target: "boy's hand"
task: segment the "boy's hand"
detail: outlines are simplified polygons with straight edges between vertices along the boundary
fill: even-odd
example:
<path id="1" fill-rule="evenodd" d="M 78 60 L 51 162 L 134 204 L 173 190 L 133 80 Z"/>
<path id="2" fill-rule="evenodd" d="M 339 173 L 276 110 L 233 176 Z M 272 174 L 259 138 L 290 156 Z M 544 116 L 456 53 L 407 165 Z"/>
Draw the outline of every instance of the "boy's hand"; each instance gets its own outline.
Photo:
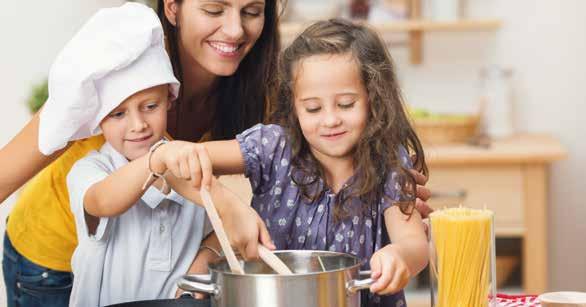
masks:
<path id="1" fill-rule="evenodd" d="M 175 177 L 190 181 L 192 186 L 198 189 L 203 186 L 209 189 L 212 181 L 213 171 L 212 164 L 206 149 L 204 145 L 196 143 L 181 141 L 172 141 L 161 146 L 155 150 L 152 157 L 151 165 L 154 171 L 163 173 L 168 169 Z"/>
<path id="2" fill-rule="evenodd" d="M 370 261 L 371 277 L 377 281 L 370 286 L 370 291 L 377 294 L 382 295 L 392 294 L 398 292 L 406 286 L 411 276 L 409 269 L 403 257 L 397 247 L 391 244 L 389 244 L 374 253 Z"/>
<path id="3" fill-rule="evenodd" d="M 247 204 L 246 204 L 233 192 L 224 186 L 217 180 L 213 180 L 210 192 L 222 223 L 231 245 L 236 249 L 245 260 L 258 258 L 258 245 L 261 244 L 270 249 L 275 249 L 265 224 L 255 210 Z"/>

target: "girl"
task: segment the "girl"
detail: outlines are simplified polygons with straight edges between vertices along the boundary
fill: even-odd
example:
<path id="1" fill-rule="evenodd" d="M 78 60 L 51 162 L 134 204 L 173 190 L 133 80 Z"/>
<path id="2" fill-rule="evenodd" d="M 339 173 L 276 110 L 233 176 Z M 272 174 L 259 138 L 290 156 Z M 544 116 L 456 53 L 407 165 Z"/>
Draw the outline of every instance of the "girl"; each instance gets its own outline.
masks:
<path id="1" fill-rule="evenodd" d="M 215 172 L 244 172 L 251 182 L 253 189 L 253 206 L 264 220 L 278 249 L 303 249 L 336 251 L 354 254 L 364 260 L 363 269 L 371 269 L 373 278 L 377 279 L 370 290 L 378 295 L 363 295 L 363 306 L 405 306 L 404 296 L 401 290 L 427 263 L 427 242 L 420 214 L 413 209 L 416 183 L 409 170 L 411 166 L 407 149 L 415 153 L 415 168 L 426 175 L 427 170 L 421 145 L 406 116 L 391 58 L 379 37 L 366 27 L 339 20 L 317 22 L 303 32 L 284 52 L 281 63 L 280 98 L 275 115 L 277 125 L 258 125 L 238 135 L 234 141 L 203 143 L 210 155 L 201 160 L 211 159 Z"/>

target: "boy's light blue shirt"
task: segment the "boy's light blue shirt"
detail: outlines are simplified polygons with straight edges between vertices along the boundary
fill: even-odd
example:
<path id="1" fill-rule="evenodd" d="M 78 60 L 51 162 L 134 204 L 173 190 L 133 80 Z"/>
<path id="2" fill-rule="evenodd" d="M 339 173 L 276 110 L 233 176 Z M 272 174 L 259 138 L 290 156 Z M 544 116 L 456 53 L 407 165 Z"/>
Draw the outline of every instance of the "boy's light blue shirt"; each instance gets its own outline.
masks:
<path id="1" fill-rule="evenodd" d="M 77 234 L 79 242 L 72 259 L 74 282 L 69 306 L 101 306 L 131 301 L 168 298 L 174 297 L 177 279 L 187 272 L 199 248 L 202 238 L 212 231 L 204 209 L 195 205 L 173 191 L 166 196 L 157 189 L 151 186 L 133 207 L 119 216 L 110 218 L 101 218 L 95 235 L 89 235 L 84 213 L 83 198 L 89 187 L 105 178 L 110 174 L 128 163 L 127 159 L 118 153 L 110 144 L 105 143 L 99 152 L 92 152 L 75 164 L 67 177 L 71 208 L 75 218 Z"/>

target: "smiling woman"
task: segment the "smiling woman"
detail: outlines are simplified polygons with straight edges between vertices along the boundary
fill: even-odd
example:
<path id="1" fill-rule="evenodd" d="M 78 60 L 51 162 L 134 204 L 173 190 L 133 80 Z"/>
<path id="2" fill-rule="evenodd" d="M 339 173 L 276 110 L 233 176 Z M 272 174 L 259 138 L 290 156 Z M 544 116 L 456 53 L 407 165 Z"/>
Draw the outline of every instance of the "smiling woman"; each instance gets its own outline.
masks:
<path id="1" fill-rule="evenodd" d="M 183 85 L 179 103 L 169 114 L 169 132 L 182 139 L 197 140 L 207 131 L 212 139 L 224 139 L 232 137 L 238 132 L 264 120 L 268 107 L 268 103 L 274 95 L 276 76 L 276 62 L 279 48 L 277 0 L 159 0 L 158 12 L 167 35 L 169 51 L 176 75 Z M 181 124 L 190 121 L 200 113 L 209 113 L 191 128 Z M 197 106 L 193 103 L 197 101 L 202 101 Z"/>

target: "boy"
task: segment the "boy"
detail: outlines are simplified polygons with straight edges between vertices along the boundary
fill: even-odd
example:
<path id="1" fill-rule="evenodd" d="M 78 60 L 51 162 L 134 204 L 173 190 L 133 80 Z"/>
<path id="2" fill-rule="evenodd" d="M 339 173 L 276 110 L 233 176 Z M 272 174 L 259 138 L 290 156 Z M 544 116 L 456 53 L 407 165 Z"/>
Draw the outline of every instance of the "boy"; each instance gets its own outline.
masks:
<path id="1" fill-rule="evenodd" d="M 197 144 L 177 141 L 168 142 L 164 138 L 168 110 L 179 92 L 179 83 L 176 79 L 164 47 L 163 32 L 157 16 L 151 9 L 139 4 L 128 3 L 120 7 L 102 10 L 92 17 L 66 46 L 51 69 L 50 80 L 50 97 L 41 118 L 39 147 L 45 153 L 61 148 L 70 140 L 82 138 L 102 132 L 106 141 L 99 151 L 91 152 L 73 166 L 67 178 L 69 196 L 79 242 L 72 259 L 74 280 L 70 306 L 101 306 L 131 301 L 174 297 L 176 279 L 187 272 L 199 248 L 202 238 L 212 230 L 205 221 L 205 210 L 189 201 L 201 203 L 195 187 L 201 185 L 190 178 L 196 178 L 194 171 L 201 166 L 192 164 L 191 154 L 200 149 Z M 216 199 L 219 213 L 226 225 L 239 225 L 225 229 L 233 242 L 240 242 L 245 245 L 257 244 L 260 235 L 262 242 L 269 242 L 270 238 L 253 210 L 237 201 L 219 185 L 213 184 L 210 191 Z M 173 189 L 181 192 L 188 200 L 168 188 L 164 173 L 168 170 L 172 173 L 167 176 Z"/>

